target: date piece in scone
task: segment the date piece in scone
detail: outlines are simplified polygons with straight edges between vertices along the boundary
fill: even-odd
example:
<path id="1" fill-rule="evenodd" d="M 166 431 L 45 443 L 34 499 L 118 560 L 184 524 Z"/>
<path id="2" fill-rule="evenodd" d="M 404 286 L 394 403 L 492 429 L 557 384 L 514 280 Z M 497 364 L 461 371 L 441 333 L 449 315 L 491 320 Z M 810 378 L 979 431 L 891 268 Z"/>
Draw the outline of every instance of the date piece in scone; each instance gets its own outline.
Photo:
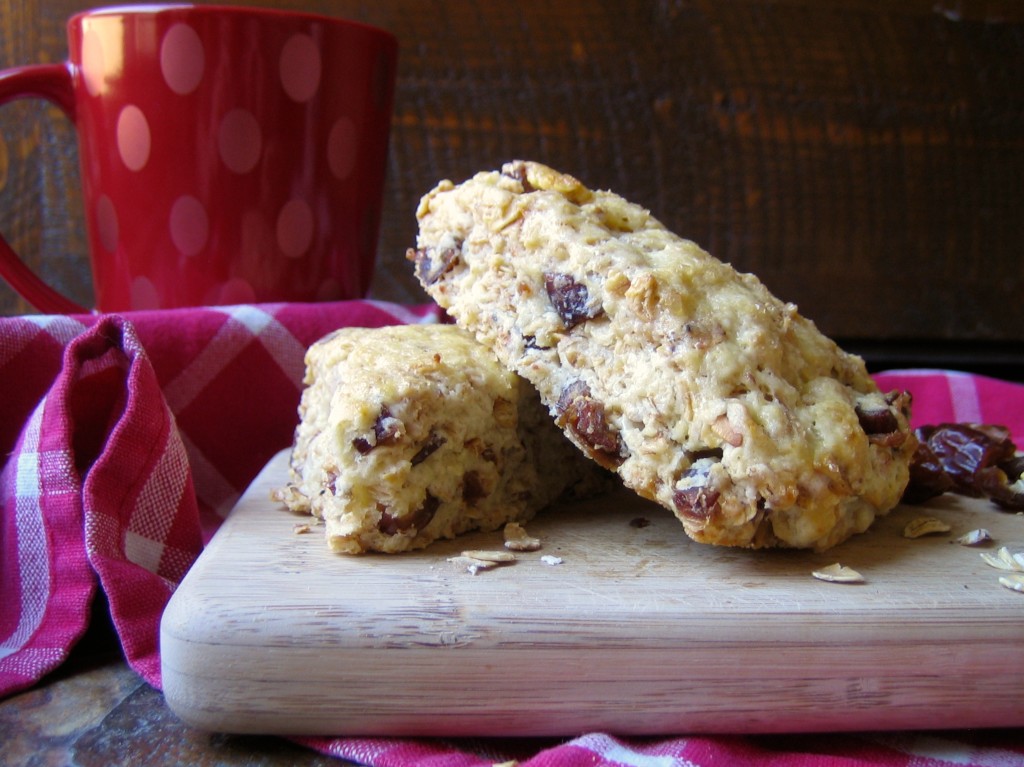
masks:
<path id="1" fill-rule="evenodd" d="M 554 425 L 532 387 L 502 365 L 466 332 L 452 325 L 412 325 L 373 329 L 345 328 L 314 344 L 307 352 L 305 385 L 291 461 L 289 485 L 274 494 L 291 509 L 324 518 L 329 546 L 343 553 L 406 551 L 474 529 L 494 530 L 511 521 L 523 522 L 561 495 L 605 489 L 611 476 L 601 477 Z"/>
<path id="2" fill-rule="evenodd" d="M 874 518 L 898 504 L 916 442 L 908 427 L 909 395 L 878 392 L 861 359 L 843 352 L 792 305 L 775 298 L 755 276 L 741 273 L 666 229 L 648 211 L 612 193 L 588 189 L 576 179 L 537 163 L 516 161 L 495 172 L 483 172 L 459 185 L 444 180 L 419 203 L 417 248 L 407 254 L 425 290 L 507 366 L 535 384 L 557 422 L 585 454 L 619 474 L 628 487 L 674 511 L 694 540 L 722 545 L 827 548 L 868 527 Z"/>

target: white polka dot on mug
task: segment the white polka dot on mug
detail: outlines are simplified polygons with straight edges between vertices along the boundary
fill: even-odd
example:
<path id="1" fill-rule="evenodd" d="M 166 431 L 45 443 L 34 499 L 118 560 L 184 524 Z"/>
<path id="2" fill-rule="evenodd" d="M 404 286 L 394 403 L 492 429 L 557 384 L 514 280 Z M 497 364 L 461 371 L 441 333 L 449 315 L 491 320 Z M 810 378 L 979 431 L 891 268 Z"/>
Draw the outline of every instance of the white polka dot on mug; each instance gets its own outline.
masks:
<path id="1" fill-rule="evenodd" d="M 168 228 L 171 240 L 178 252 L 187 257 L 195 256 L 204 248 L 207 242 L 209 231 L 209 218 L 206 210 L 202 202 L 193 196 L 183 195 L 174 201 L 170 210 Z"/>
<path id="2" fill-rule="evenodd" d="M 287 202 L 282 208 L 277 219 L 276 232 L 277 242 L 282 252 L 290 258 L 296 258 L 306 253 L 313 239 L 314 231 L 314 220 L 312 211 L 308 203 L 301 199 L 294 199 Z"/>
<path id="3" fill-rule="evenodd" d="M 251 171 L 259 161 L 262 141 L 260 124 L 255 115 L 245 109 L 233 109 L 224 115 L 218 129 L 218 148 L 220 157 L 226 166 L 236 173 L 242 174 Z"/>
<path id="4" fill-rule="evenodd" d="M 129 104 L 122 109 L 117 119 L 116 137 L 118 153 L 125 166 L 131 171 L 139 171 L 145 166 L 149 159 L 151 147 L 151 136 L 148 119 L 139 107 L 133 104 Z"/>
<path id="5" fill-rule="evenodd" d="M 319 86 L 321 75 L 321 58 L 319 49 L 316 43 L 308 34 L 299 33 L 291 36 L 283 46 L 280 57 L 280 76 L 282 85 L 290 98 L 297 102 L 305 102 L 312 98 Z"/>
<path id="6" fill-rule="evenodd" d="M 170 27 L 164 36 L 160 48 L 160 61 L 161 71 L 168 87 L 176 93 L 182 95 L 190 93 L 198 87 L 204 74 L 206 57 L 202 41 L 194 29 L 185 23 L 176 23 Z"/>

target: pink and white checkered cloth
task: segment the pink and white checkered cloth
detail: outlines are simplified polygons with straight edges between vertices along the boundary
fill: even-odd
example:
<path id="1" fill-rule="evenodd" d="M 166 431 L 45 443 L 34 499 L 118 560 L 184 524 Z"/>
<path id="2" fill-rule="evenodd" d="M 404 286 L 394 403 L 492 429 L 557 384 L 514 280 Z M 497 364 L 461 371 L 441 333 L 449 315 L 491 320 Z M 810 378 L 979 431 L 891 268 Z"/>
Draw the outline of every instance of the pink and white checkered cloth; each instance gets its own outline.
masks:
<path id="1" fill-rule="evenodd" d="M 227 512 L 266 462 L 293 439 L 306 346 L 336 327 L 437 321 L 437 309 L 359 301 L 317 305 L 263 305 L 132 313 L 118 316 L 35 316 L 0 319 L 0 455 L 6 456 L 0 479 L 0 698 L 28 688 L 60 664 L 85 630 L 97 587 L 104 593 L 128 663 L 150 684 L 161 686 L 157 640 L 161 613 L 170 595 Z M 1024 739 L 1018 730 L 980 733 L 907 733 L 742 737 L 619 738 L 595 732 L 566 741 L 534 740 L 439 741 L 416 739 L 307 738 L 301 741 L 321 752 L 376 766 L 461 767 L 513 760 L 530 765 L 796 765 L 883 765 L 924 767 L 1024 764 Z M 1024 386 L 946 371 L 902 371 L 876 375 L 882 389 L 905 388 L 915 395 L 915 425 L 948 421 L 983 421 L 1008 425 L 1019 445 L 1024 442 Z"/>

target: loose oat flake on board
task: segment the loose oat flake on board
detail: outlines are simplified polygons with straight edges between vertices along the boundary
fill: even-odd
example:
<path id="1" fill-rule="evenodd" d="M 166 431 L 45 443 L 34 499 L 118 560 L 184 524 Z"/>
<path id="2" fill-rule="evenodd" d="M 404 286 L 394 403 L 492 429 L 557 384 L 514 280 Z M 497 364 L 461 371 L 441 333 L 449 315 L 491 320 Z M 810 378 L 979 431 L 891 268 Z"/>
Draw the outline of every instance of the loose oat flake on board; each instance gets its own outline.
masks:
<path id="1" fill-rule="evenodd" d="M 934 517 L 918 517 L 907 524 L 903 532 L 903 537 L 913 539 L 934 534 L 948 533 L 951 529 L 950 525 Z"/>
<path id="2" fill-rule="evenodd" d="M 518 523 L 512 522 L 506 525 L 503 532 L 505 548 L 515 551 L 535 551 L 541 548 L 541 540 L 528 535 L 524 527 Z"/>
<path id="3" fill-rule="evenodd" d="M 472 550 L 462 552 L 460 556 L 450 557 L 446 560 L 464 569 L 474 575 L 483 570 L 488 570 L 515 562 L 516 558 L 514 554 L 504 551 L 491 551 Z"/>
<path id="4" fill-rule="evenodd" d="M 987 529 L 979 528 L 970 531 L 960 536 L 952 542 L 965 546 L 975 546 L 992 541 L 991 533 Z"/>
<path id="5" fill-rule="evenodd" d="M 862 583 L 866 580 L 858 571 L 838 563 L 833 564 L 812 572 L 812 576 L 822 581 L 840 583 Z"/>
<path id="6" fill-rule="evenodd" d="M 462 552 L 462 556 L 494 563 L 510 563 L 516 561 L 516 556 L 512 553 L 507 551 L 493 550 L 467 550 Z"/>
<path id="7" fill-rule="evenodd" d="M 999 577 L 999 583 L 1003 586 L 1011 590 L 1024 593 L 1024 574 L 1016 573 L 1012 573 L 1007 575 Z"/>
<path id="8" fill-rule="evenodd" d="M 1020 572 L 1024 573 L 1024 553 L 1011 553 L 1008 548 L 1004 546 L 997 550 L 994 555 L 987 552 L 981 552 L 980 555 L 984 562 L 992 567 L 1003 571 L 1012 572 Z"/>

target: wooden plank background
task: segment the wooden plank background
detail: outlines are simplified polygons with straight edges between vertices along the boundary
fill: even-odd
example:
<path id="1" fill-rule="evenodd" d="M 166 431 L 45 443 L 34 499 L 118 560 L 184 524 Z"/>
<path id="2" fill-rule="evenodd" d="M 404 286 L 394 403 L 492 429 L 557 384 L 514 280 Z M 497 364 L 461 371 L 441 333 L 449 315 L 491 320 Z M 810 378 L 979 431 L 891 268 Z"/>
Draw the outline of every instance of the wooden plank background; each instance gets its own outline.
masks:
<path id="1" fill-rule="evenodd" d="M 825 332 L 881 361 L 1022 364 L 1024 355 L 1024 4 L 1007 0 L 639 0 L 524 0 L 514 3 L 423 0 L 250 0 L 249 5 L 270 5 L 356 18 L 391 30 L 400 38 L 400 61 L 375 297 L 406 302 L 424 300 L 403 255 L 415 236 L 414 211 L 418 198 L 441 178 L 457 180 L 515 157 L 537 159 L 644 205 L 673 229 L 740 269 L 757 273 L 779 297 L 796 302 Z M 18 102 L 0 109 L 0 230 L 51 282 L 82 302 L 91 301 L 73 132 L 53 107 Z M 0 17 L 0 66 L 64 58 L 63 18 L 92 4 L 77 0 L 4 0 Z M 0 285 L 0 314 L 30 311 L 5 285 Z"/>

